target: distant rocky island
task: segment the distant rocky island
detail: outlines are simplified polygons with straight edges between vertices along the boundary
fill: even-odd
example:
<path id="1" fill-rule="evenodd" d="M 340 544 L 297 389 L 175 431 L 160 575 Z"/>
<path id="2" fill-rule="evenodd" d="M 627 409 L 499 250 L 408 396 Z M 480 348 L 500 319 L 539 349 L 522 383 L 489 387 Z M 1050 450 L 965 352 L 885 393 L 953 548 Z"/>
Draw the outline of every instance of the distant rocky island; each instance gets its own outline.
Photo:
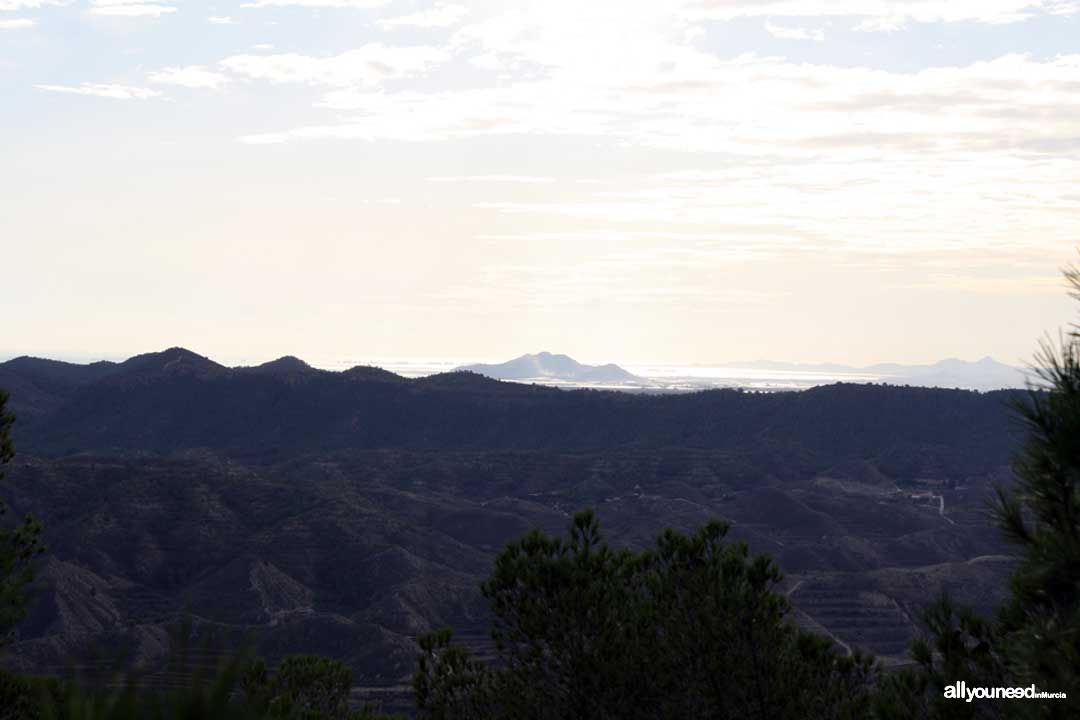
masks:
<path id="1" fill-rule="evenodd" d="M 581 384 L 643 385 L 649 383 L 646 379 L 635 375 L 615 364 L 593 365 L 583 364 L 564 354 L 553 354 L 548 351 L 534 354 L 526 354 L 506 362 L 498 364 L 472 364 L 461 366 L 457 370 L 473 372 L 493 379 L 521 381 L 562 382 Z"/>

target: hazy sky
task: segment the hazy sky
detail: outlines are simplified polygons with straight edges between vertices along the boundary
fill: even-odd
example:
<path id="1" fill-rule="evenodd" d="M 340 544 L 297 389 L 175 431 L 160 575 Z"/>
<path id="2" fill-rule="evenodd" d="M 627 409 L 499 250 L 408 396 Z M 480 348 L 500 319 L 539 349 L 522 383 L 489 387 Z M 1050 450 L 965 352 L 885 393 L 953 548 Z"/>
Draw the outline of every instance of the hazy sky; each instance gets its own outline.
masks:
<path id="1" fill-rule="evenodd" d="M 717 362 L 759 358 L 794 361 L 930 361 L 949 356 L 1023 362 L 1041 334 L 1074 318 L 1058 272 L 1080 245 L 1080 0 L 553 0 L 432 4 L 410 0 L 260 0 L 206 3 L 165 0 L 0 0 L 0 253 L 2 271 L 0 354 L 127 354 L 180 344 L 217 358 L 417 356 L 494 359 L 545 349 L 601 361 Z"/>

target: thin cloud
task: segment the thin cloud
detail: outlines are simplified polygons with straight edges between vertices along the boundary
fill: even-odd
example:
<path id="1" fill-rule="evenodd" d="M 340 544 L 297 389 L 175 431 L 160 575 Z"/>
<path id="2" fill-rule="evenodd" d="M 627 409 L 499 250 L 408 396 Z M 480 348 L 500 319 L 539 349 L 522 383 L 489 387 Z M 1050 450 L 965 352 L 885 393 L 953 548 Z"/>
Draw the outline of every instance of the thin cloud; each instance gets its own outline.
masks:
<path id="1" fill-rule="evenodd" d="M 873 3 L 862 0 L 762 0 L 755 2 L 735 2 L 731 0 L 686 0 L 680 4 L 686 17 L 696 20 L 728 20 L 745 17 L 848 17 L 860 19 L 864 29 L 898 29 L 910 23 L 960 22 L 977 22 L 989 24 L 1005 24 L 1023 22 L 1040 14 L 1059 15 L 1076 13 L 1080 7 L 1076 0 L 918 0 L 879 0 Z"/>
<path id="2" fill-rule="evenodd" d="M 320 58 L 293 53 L 270 55 L 237 55 L 222 60 L 219 65 L 230 72 L 255 80 L 262 80 L 278 84 L 293 83 L 347 87 L 358 85 L 373 86 L 389 80 L 423 75 L 431 68 L 447 60 L 450 54 L 439 48 L 419 46 L 409 47 L 389 47 L 378 44 L 370 44 L 338 55 Z"/>
<path id="3" fill-rule="evenodd" d="M 390 0 L 256 0 L 256 2 L 241 4 L 242 8 L 293 7 L 320 8 L 342 8 L 365 9 L 377 8 L 389 4 Z"/>
<path id="4" fill-rule="evenodd" d="M 40 9 L 46 7 L 60 7 L 70 5 L 75 0 L 0 0 L 0 11 L 8 12 L 13 11 Z"/>
<path id="5" fill-rule="evenodd" d="M 124 17 L 158 17 L 162 15 L 174 13 L 178 10 L 175 6 L 155 3 L 146 3 L 139 0 L 92 0 L 90 13 L 101 16 Z"/>
<path id="6" fill-rule="evenodd" d="M 907 21 L 904 17 L 890 16 L 864 18 L 852 29 L 856 32 L 883 33 L 893 33 L 906 29 L 907 25 Z"/>
<path id="7" fill-rule="evenodd" d="M 789 40 L 810 40 L 822 43 L 825 39 L 825 34 L 823 29 L 811 29 L 799 27 L 792 27 L 776 25 L 770 22 L 766 22 L 765 27 L 766 31 L 775 38 Z"/>
<path id="8" fill-rule="evenodd" d="M 238 23 L 230 16 L 210 16 L 206 19 L 208 23 L 216 25 L 234 25 Z"/>
<path id="9" fill-rule="evenodd" d="M 143 100 L 162 96 L 160 92 L 151 89 L 117 84 L 102 84 L 84 83 L 76 86 L 62 85 L 34 85 L 36 89 L 51 92 L 81 95 L 122 100 Z"/>
<path id="10" fill-rule="evenodd" d="M 390 29 L 406 26 L 421 28 L 443 28 L 458 25 L 470 12 L 468 8 L 461 5 L 453 5 L 439 4 L 430 9 L 391 18 L 382 19 L 376 22 L 381 28 Z"/>
<path id="11" fill-rule="evenodd" d="M 684 48 L 667 50 L 677 69 L 659 72 L 649 66 L 636 67 L 631 44 L 601 73 L 587 55 L 545 56 L 553 77 L 449 91 L 370 91 L 363 88 L 364 75 L 343 68 L 365 67 L 366 58 L 280 61 L 273 56 L 243 72 L 277 82 L 289 80 L 337 86 L 324 94 L 321 105 L 342 113 L 339 123 L 280 130 L 258 138 L 263 142 L 323 138 L 385 139 L 432 141 L 487 135 L 591 136 L 622 144 L 696 152 L 722 152 L 745 158 L 765 156 L 812 158 L 826 150 L 853 161 L 878 156 L 884 151 L 936 155 L 949 152 L 1080 151 L 1080 87 L 1076 83 L 1080 54 L 1039 61 L 1019 53 L 960 67 L 937 67 L 911 73 L 793 62 L 750 55 L 726 60 Z M 390 54 L 373 50 L 366 59 Z"/>
<path id="12" fill-rule="evenodd" d="M 154 83 L 180 86 L 195 89 L 204 89 L 219 90 L 230 81 L 228 76 L 210 70 L 203 66 L 187 66 L 166 68 L 160 71 L 154 72 L 149 75 L 149 80 Z"/>
<path id="13" fill-rule="evenodd" d="M 0 30 L 9 30 L 26 29 L 34 27 L 37 24 L 35 20 L 23 18 L 17 19 L 0 19 Z"/>
<path id="14" fill-rule="evenodd" d="M 549 177 L 493 174 L 487 175 L 451 176 L 434 176 L 425 178 L 429 182 L 452 183 L 508 183 L 531 184 L 549 183 L 554 182 L 554 178 Z"/>

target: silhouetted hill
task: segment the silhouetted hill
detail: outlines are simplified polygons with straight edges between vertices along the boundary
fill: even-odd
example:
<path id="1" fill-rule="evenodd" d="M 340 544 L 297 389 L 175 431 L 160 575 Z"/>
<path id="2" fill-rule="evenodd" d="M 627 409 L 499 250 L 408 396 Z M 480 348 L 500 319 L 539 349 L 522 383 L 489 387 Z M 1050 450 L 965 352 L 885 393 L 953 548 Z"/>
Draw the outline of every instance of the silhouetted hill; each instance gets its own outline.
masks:
<path id="1" fill-rule="evenodd" d="M 82 364 L 25 356 L 21 356 L 1 364 L 0 367 L 15 375 L 19 374 L 48 381 L 59 381 L 75 386 L 100 379 L 112 373 L 120 366 L 116 363 L 104 361 Z"/>
<path id="2" fill-rule="evenodd" d="M 395 383 L 403 383 L 407 382 L 406 378 L 381 368 L 369 366 L 355 366 L 342 372 L 342 376 L 350 380 L 361 381 L 368 380 Z"/>
<path id="3" fill-rule="evenodd" d="M 182 347 L 174 347 L 160 352 L 148 353 L 135 356 L 121 363 L 115 376 L 122 378 L 126 381 L 138 377 L 142 378 L 159 376 L 168 377 L 186 376 L 207 377 L 228 372 L 228 368 Z"/>
<path id="4" fill-rule="evenodd" d="M 559 393 L 556 389 L 539 387 L 501 381 L 479 373 L 468 370 L 455 370 L 449 372 L 439 373 L 414 379 L 412 384 L 426 389 L 441 390 L 452 392 L 475 393 L 491 396 L 495 395 L 502 396 L 533 397 L 544 395 L 551 397 L 551 393 Z"/>
<path id="5" fill-rule="evenodd" d="M 19 398 L 17 403 L 21 418 L 27 420 L 54 410 L 80 386 L 99 380 L 117 371 L 119 366 L 115 363 L 102 361 L 89 364 L 80 364 L 23 356 L 0 364 L 0 386 Z"/>
<path id="6" fill-rule="evenodd" d="M 507 380 L 553 380 L 579 383 L 614 384 L 637 382 L 643 380 L 614 364 L 608 364 L 596 366 L 582 364 L 566 355 L 543 352 L 536 354 L 527 354 L 500 364 L 470 364 L 457 369 L 472 372 L 496 379 Z"/>
<path id="7" fill-rule="evenodd" d="M 236 368 L 239 370 L 244 370 L 251 373 L 258 373 L 280 375 L 284 375 L 300 373 L 318 372 L 305 362 L 294 356 L 284 356 L 275 360 L 267 362 L 257 366 L 241 368 Z"/>
<path id="8" fill-rule="evenodd" d="M 797 456 L 804 459 L 777 472 L 828 465 L 886 447 L 890 461 L 913 468 L 920 462 L 951 467 L 955 457 L 984 458 L 983 465 L 1004 463 L 1012 446 L 1005 394 L 841 384 L 796 393 L 754 394 L 729 389 L 660 397 L 596 391 L 566 391 L 495 381 L 473 373 L 455 372 L 410 381 L 377 370 L 340 372 L 314 371 L 292 358 L 251 369 L 230 369 L 188 351 L 174 349 L 127 360 L 96 381 L 65 385 L 50 398 L 51 407 L 16 427 L 16 439 L 26 451 L 49 455 L 89 452 L 149 451 L 165 454 L 202 447 L 242 458 L 276 459 L 309 452 L 378 448 L 567 450 L 684 447 Z M 22 382 L 29 365 L 5 369 L 6 374 Z M 15 394 L 11 403 L 18 412 L 24 399 Z"/>

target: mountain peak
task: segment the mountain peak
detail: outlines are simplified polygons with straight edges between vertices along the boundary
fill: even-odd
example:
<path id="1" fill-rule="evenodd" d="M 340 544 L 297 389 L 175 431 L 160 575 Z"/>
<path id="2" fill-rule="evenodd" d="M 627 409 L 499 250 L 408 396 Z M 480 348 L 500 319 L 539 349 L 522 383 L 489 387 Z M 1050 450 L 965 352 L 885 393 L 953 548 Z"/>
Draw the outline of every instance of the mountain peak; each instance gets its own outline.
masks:
<path id="1" fill-rule="evenodd" d="M 397 383 L 405 382 L 405 378 L 382 368 L 368 365 L 356 365 L 342 372 L 343 376 L 353 380 L 390 382 Z"/>
<path id="2" fill-rule="evenodd" d="M 120 364 L 123 371 L 141 373 L 188 374 L 202 374 L 208 372 L 225 371 L 225 367 L 205 357 L 183 347 L 172 347 L 162 351 L 137 355 L 132 357 Z"/>
<path id="3" fill-rule="evenodd" d="M 286 355 L 265 363 L 245 369 L 249 371 L 274 374 L 286 374 L 310 371 L 314 369 L 301 359 L 291 355 Z"/>
<path id="4" fill-rule="evenodd" d="M 610 384 L 634 383 L 640 381 L 638 377 L 614 364 L 593 366 L 580 363 L 567 355 L 542 351 L 534 354 L 526 354 L 501 364 L 472 364 L 457 368 L 500 380 L 505 380 Z"/>

